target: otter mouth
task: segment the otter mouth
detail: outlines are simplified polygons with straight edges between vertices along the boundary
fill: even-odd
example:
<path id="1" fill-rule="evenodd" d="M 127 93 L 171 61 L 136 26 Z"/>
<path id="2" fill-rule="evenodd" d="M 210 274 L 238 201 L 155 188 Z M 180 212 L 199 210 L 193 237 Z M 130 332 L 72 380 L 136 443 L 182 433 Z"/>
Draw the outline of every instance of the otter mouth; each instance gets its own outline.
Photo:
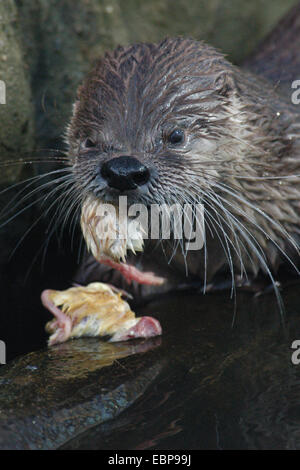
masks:
<path id="1" fill-rule="evenodd" d="M 84 336 L 110 336 L 110 341 L 124 341 L 135 338 L 147 338 L 153 336 L 161 335 L 162 331 L 159 321 L 151 317 L 144 317 L 136 318 L 129 306 L 121 297 L 124 292 L 117 289 L 113 286 L 97 282 L 84 286 L 77 285 L 65 291 L 46 290 L 42 293 L 41 298 L 43 305 L 54 315 L 54 319 L 46 325 L 46 331 L 51 334 L 48 344 L 51 346 L 69 339 Z M 142 251 L 144 246 L 143 230 L 136 220 L 128 217 L 126 212 L 120 211 L 119 207 L 113 204 L 104 203 L 93 196 L 88 196 L 82 204 L 81 213 L 81 228 L 88 248 L 97 261 L 119 271 L 128 283 L 135 281 L 140 284 L 159 285 L 163 284 L 165 280 L 151 272 L 143 272 L 125 262 L 128 249 L 134 253 Z"/>
<path id="2" fill-rule="evenodd" d="M 85 200 L 82 205 L 81 212 L 81 227 L 83 235 L 89 250 L 97 261 L 119 271 L 128 283 L 135 281 L 140 284 L 156 285 L 160 285 L 164 283 L 165 279 L 156 275 L 151 272 L 143 272 L 133 266 L 126 263 L 126 258 L 128 250 L 132 251 L 135 254 L 143 251 L 145 231 L 137 219 L 128 217 L 127 210 L 122 210 L 119 205 L 105 203 L 95 197 L 90 195 Z"/>

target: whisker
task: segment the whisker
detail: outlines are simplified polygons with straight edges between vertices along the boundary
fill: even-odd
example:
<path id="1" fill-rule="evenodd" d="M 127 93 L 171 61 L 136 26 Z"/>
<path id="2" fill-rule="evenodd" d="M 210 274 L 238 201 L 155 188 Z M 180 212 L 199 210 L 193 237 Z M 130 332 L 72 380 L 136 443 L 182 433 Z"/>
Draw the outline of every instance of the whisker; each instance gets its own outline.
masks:
<path id="1" fill-rule="evenodd" d="M 69 177 L 67 176 L 62 176 L 56 179 L 46 182 L 34 189 L 28 193 L 22 198 L 11 208 L 10 207 L 14 201 L 20 197 L 22 193 L 23 193 L 33 185 L 36 183 L 36 180 L 30 182 L 13 197 L 8 204 L 4 207 L 0 213 L 0 216 L 3 216 L 8 213 L 16 210 L 16 208 L 23 204 L 27 200 L 31 198 L 34 194 L 39 192 L 63 179 Z M 61 173 L 67 171 L 66 169 L 62 170 L 55 170 L 57 171 L 47 173 L 45 176 L 53 175 L 57 173 Z M 45 175 L 40 175 L 40 180 Z"/>
<path id="2" fill-rule="evenodd" d="M 289 240 L 291 244 L 296 250 L 299 254 L 299 247 L 294 240 L 284 228 L 284 227 L 269 217 L 266 213 L 255 206 L 245 199 L 237 195 L 233 192 L 227 190 L 226 192 L 256 211 L 268 220 L 275 227 Z M 299 275 L 300 272 L 296 266 L 287 254 L 273 238 L 259 225 L 255 221 L 250 215 L 245 213 L 240 207 L 236 207 L 225 198 L 222 198 L 222 196 L 218 196 L 223 200 L 223 202 L 229 205 L 246 217 L 248 221 L 249 221 L 275 245 L 282 254 L 293 267 Z M 224 184 L 218 184 L 217 187 L 225 189 Z"/>

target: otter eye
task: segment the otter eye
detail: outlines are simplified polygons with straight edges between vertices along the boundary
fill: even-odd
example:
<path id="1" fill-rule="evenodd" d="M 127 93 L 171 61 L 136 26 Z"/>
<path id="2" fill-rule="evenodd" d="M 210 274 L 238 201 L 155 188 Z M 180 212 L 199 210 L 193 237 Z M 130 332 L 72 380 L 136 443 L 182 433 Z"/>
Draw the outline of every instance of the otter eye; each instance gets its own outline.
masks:
<path id="1" fill-rule="evenodd" d="M 183 142 L 184 140 L 185 134 L 184 136 L 184 131 L 180 129 L 175 129 L 170 133 L 168 137 L 168 141 L 173 144 L 178 144 Z"/>
<path id="2" fill-rule="evenodd" d="M 82 142 L 81 147 L 83 149 L 87 149 L 96 147 L 96 143 L 90 138 L 87 138 Z"/>

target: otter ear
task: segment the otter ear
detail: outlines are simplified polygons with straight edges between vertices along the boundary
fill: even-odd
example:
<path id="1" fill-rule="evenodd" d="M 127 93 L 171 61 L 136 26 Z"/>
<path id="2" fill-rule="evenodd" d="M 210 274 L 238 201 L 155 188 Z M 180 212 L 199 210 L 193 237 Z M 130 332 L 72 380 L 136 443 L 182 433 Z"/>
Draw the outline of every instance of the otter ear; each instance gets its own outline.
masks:
<path id="1" fill-rule="evenodd" d="M 230 74 L 222 72 L 216 78 L 215 82 L 215 86 L 217 93 L 225 97 L 230 97 L 233 93 L 233 92 L 236 87 L 235 81 L 233 76 Z"/>

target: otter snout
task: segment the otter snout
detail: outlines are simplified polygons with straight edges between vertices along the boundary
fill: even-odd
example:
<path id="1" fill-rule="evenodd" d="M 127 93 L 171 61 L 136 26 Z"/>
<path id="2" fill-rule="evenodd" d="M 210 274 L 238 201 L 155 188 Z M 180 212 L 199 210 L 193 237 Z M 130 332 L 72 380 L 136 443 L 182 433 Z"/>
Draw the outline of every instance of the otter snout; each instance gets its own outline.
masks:
<path id="1" fill-rule="evenodd" d="M 109 187 L 122 191 L 132 190 L 147 183 L 149 181 L 150 175 L 149 169 L 137 159 L 135 157 L 127 156 L 121 156 L 112 159 L 104 163 L 101 168 L 101 176 L 106 180 Z"/>

